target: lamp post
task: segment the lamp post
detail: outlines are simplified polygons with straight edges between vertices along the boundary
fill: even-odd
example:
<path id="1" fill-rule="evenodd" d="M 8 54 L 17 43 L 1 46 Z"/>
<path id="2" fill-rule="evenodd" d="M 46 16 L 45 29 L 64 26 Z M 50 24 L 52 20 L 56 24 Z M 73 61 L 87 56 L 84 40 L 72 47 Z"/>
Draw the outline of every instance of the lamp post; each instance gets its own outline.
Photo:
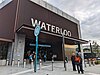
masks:
<path id="1" fill-rule="evenodd" d="M 89 40 L 90 42 L 90 48 L 91 54 L 91 58 L 93 58 L 93 51 L 92 47 L 93 49 L 91 42 L 91 40 Z M 93 41 L 93 43 L 94 43 L 94 42 Z"/>
<path id="2" fill-rule="evenodd" d="M 91 54 L 91 58 L 93 58 L 93 54 L 92 47 L 91 40 L 89 40 L 90 44 L 90 48 Z M 89 66 L 91 66 L 91 60 L 89 60 Z"/>
<path id="3" fill-rule="evenodd" d="M 64 33 L 62 33 L 62 52 L 64 64 L 64 69 L 65 67 L 65 50 L 64 43 L 65 45 Z"/>
<path id="4" fill-rule="evenodd" d="M 90 41 L 90 45 L 91 55 L 93 53 L 92 48 L 91 42 Z"/>

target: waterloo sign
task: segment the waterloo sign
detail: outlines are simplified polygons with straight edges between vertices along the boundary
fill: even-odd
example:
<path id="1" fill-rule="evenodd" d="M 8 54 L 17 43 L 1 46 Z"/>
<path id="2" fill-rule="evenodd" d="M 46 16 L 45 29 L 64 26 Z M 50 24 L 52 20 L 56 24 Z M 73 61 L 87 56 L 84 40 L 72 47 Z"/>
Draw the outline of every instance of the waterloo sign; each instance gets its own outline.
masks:
<path id="1" fill-rule="evenodd" d="M 47 23 L 41 21 L 36 19 L 31 18 L 32 26 L 35 27 L 36 27 L 37 24 L 40 25 L 41 30 L 43 30 L 51 33 L 63 35 L 62 34 L 65 36 L 71 37 L 71 31 L 70 31 L 66 29 L 64 29 L 60 27 Z"/>

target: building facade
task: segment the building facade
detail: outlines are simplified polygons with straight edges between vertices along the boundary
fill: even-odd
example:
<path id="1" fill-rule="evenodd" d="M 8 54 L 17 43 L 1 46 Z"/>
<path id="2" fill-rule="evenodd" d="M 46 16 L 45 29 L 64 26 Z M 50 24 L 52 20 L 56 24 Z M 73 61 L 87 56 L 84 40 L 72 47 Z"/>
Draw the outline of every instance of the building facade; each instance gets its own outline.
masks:
<path id="1" fill-rule="evenodd" d="M 0 59 L 9 59 L 9 62 L 11 62 L 13 58 L 16 62 L 19 59 L 22 63 L 25 56 L 25 54 L 30 51 L 32 52 L 35 51 L 35 41 L 34 30 L 37 24 L 40 25 L 41 29 L 41 31 L 39 35 L 39 48 L 38 50 L 42 53 L 46 53 L 48 61 L 49 60 L 51 60 L 52 55 L 57 55 L 57 59 L 55 60 L 63 60 L 63 56 L 62 43 L 63 43 L 62 39 L 62 35 L 64 35 L 64 44 L 74 45 L 78 45 L 80 51 L 80 44 L 85 43 L 87 43 L 87 41 L 81 39 L 81 34 L 79 21 L 73 17 L 67 14 L 55 7 L 51 5 L 44 1 L 40 0 L 4 0 L 0 5 Z"/>

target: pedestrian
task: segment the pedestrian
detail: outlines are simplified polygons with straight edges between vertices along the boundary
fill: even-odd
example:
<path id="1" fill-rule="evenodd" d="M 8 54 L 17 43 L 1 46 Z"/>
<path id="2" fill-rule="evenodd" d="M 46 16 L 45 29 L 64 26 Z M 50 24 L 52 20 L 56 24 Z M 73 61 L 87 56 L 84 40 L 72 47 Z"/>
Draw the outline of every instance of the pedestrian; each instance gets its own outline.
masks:
<path id="1" fill-rule="evenodd" d="M 44 54 L 44 62 L 46 62 L 46 54 Z"/>
<path id="2" fill-rule="evenodd" d="M 84 73 L 82 64 L 82 60 L 81 55 L 80 57 L 78 53 L 75 58 L 75 62 L 77 66 L 78 73 L 80 74 L 80 71 L 83 75 Z"/>
<path id="3" fill-rule="evenodd" d="M 66 55 L 65 59 L 68 64 L 68 57 Z"/>
<path id="4" fill-rule="evenodd" d="M 32 56 L 33 58 L 33 54 L 30 54 L 29 57 L 29 61 L 30 65 L 32 60 L 33 60 Z"/>
<path id="5" fill-rule="evenodd" d="M 72 53 L 71 59 L 72 63 L 73 71 L 76 71 L 76 67 L 75 60 L 75 53 Z"/>
<path id="6" fill-rule="evenodd" d="M 33 50 L 33 58 L 32 56 L 34 62 L 35 60 L 36 54 Z"/>

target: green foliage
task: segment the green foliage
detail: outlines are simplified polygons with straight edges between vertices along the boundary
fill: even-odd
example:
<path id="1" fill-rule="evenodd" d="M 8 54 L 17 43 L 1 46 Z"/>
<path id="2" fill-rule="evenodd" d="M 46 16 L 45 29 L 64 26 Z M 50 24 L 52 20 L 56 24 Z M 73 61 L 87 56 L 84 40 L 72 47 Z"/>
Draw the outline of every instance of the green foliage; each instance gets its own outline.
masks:
<path id="1" fill-rule="evenodd" d="M 99 44 L 98 46 L 97 42 L 93 42 L 93 52 L 95 52 L 97 57 L 98 57 L 100 52 L 99 48 Z"/>
<path id="2" fill-rule="evenodd" d="M 93 42 L 93 51 L 97 53 L 99 53 L 99 44 L 98 46 L 97 42 Z"/>
<path id="3" fill-rule="evenodd" d="M 95 64 L 100 64 L 100 60 L 96 60 Z"/>

